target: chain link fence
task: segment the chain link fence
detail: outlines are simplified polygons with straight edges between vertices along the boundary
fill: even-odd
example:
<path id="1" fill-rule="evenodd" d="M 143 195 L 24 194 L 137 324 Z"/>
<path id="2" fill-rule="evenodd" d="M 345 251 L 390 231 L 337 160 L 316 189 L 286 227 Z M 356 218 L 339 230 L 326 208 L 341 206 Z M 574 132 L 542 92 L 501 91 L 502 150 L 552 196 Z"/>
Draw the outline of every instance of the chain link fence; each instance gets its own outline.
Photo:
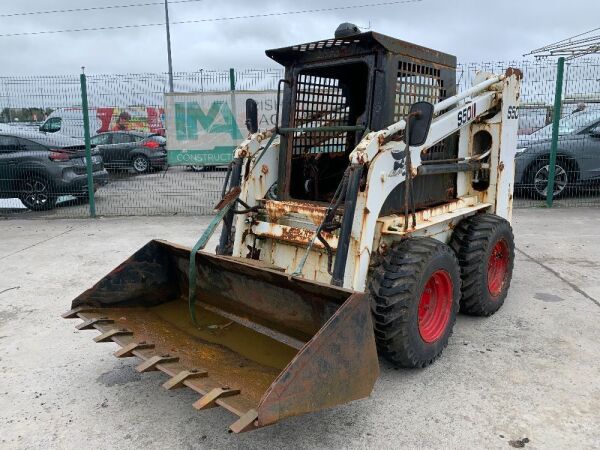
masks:
<path id="1" fill-rule="evenodd" d="M 87 75 L 86 80 L 91 141 L 94 147 L 90 156 L 92 161 L 93 205 L 96 215 L 196 215 L 209 214 L 219 199 L 227 167 L 167 166 L 164 133 L 164 97 L 169 83 L 166 74 L 127 74 L 123 75 Z M 81 82 L 79 75 L 55 77 L 0 77 L 0 215 L 21 214 L 28 217 L 88 217 L 90 213 L 84 137 Z M 174 74 L 174 92 L 224 92 L 232 89 L 260 91 L 275 88 L 282 74 L 280 70 L 247 70 L 237 71 L 201 71 Z"/>
<path id="2" fill-rule="evenodd" d="M 557 147 L 553 194 L 553 206 L 600 206 L 600 60 L 595 58 L 583 58 L 567 62 L 562 81 L 562 99 L 560 103 Z M 500 74 L 508 67 L 518 67 L 523 71 L 519 115 L 519 147 L 517 151 L 515 177 L 515 207 L 532 207 L 547 205 L 553 118 L 557 76 L 557 63 L 553 60 L 535 61 L 518 61 L 460 65 L 457 77 L 460 89 L 470 86 L 478 70 Z"/>
<path id="3" fill-rule="evenodd" d="M 219 198 L 226 173 L 226 167 L 167 166 L 164 109 L 168 80 L 166 74 L 87 75 L 87 92 L 92 148 L 89 165 L 83 140 L 83 121 L 81 83 L 80 76 L 39 77 L 0 77 L 0 214 L 27 217 L 89 217 L 92 205 L 99 216 L 124 215 L 208 215 Z M 554 182 L 554 206 L 600 206 L 600 61 L 596 59 L 581 59 L 567 63 L 564 75 Z M 547 195 L 556 80 L 557 76 L 556 61 L 547 60 L 462 64 L 457 69 L 459 91 L 469 87 L 479 71 L 502 73 L 509 67 L 520 67 L 524 74 L 519 115 L 519 148 L 516 162 L 515 207 L 543 206 Z M 274 90 L 283 73 L 280 69 L 208 70 L 174 74 L 174 89 L 176 93 Z M 93 206 L 89 201 L 89 187 L 93 185 Z"/>

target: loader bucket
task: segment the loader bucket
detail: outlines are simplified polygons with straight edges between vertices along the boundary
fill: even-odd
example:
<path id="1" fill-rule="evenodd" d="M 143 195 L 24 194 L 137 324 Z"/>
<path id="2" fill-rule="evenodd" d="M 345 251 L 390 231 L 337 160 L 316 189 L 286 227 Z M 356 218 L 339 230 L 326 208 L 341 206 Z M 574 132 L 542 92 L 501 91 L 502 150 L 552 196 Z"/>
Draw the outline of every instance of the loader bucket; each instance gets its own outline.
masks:
<path id="1" fill-rule="evenodd" d="M 195 301 L 196 325 L 191 319 L 188 301 L 188 274 L 190 250 L 164 241 L 153 240 L 72 302 L 72 309 L 62 317 L 84 319 L 76 328 L 98 330 L 95 342 L 114 342 L 120 346 L 115 357 L 140 357 L 139 373 L 158 369 L 170 377 L 163 385 L 167 390 L 187 386 L 202 395 L 193 406 L 198 410 L 220 405 L 239 417 L 228 429 L 236 433 L 272 424 L 283 418 L 319 410 L 369 396 L 378 376 L 379 370 L 368 299 L 365 294 L 300 279 L 260 265 L 257 261 L 198 253 L 196 257 L 196 294 Z"/>

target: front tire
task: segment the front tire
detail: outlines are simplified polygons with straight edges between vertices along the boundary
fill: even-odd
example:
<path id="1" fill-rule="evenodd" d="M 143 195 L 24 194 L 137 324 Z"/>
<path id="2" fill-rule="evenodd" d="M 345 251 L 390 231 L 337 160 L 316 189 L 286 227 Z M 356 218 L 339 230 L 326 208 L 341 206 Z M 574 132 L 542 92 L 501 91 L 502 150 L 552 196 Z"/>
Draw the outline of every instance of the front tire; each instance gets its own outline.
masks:
<path id="1" fill-rule="evenodd" d="M 462 220 L 455 229 L 450 242 L 450 246 L 457 254 L 461 269 L 462 293 L 460 311 L 467 314 L 477 316 L 490 316 L 500 309 L 504 302 L 510 285 L 514 264 L 514 239 L 511 226 L 507 220 L 495 215 L 482 213 Z"/>
<path id="2" fill-rule="evenodd" d="M 426 366 L 432 363 L 446 347 L 454 325 L 459 307 L 460 289 L 460 274 L 458 262 L 454 253 L 447 245 L 433 239 L 419 237 L 404 240 L 392 249 L 381 266 L 377 268 L 370 283 L 370 294 L 377 346 L 380 354 L 397 366 L 413 368 Z"/>

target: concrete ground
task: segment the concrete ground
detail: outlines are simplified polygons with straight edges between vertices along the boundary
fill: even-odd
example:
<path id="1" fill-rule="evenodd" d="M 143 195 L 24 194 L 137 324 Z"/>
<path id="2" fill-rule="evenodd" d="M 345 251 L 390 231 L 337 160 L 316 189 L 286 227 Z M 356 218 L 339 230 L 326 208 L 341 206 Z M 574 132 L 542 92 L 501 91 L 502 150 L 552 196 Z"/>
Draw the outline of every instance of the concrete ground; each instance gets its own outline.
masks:
<path id="1" fill-rule="evenodd" d="M 151 238 L 159 237 L 190 246 L 208 223 L 206 218 L 124 218 L 89 220 L 0 220 L 0 448 L 290 448 L 483 448 L 599 448 L 600 442 L 600 209 L 516 210 L 514 224 L 518 250 L 512 287 L 503 309 L 488 319 L 460 316 L 448 348 L 437 362 L 425 370 L 395 370 L 382 360 L 381 375 L 370 398 L 326 411 L 286 420 L 267 428 L 240 435 L 230 435 L 225 431 L 235 418 L 220 408 L 198 413 L 191 406 L 198 396 L 189 389 L 168 392 L 159 386 L 167 378 L 160 373 L 138 375 L 134 370 L 136 358 L 118 360 L 110 354 L 117 348 L 114 344 L 94 345 L 95 332 L 74 330 L 75 321 L 62 320 L 59 314 L 69 309 L 70 301 Z"/>

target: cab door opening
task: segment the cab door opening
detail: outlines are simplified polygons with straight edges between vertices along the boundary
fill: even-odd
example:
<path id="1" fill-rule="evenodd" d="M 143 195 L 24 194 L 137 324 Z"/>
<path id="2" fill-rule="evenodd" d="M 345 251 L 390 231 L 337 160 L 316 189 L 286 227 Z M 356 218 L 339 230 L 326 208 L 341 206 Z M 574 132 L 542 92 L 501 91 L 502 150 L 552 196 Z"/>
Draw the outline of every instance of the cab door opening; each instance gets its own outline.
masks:
<path id="1" fill-rule="evenodd" d="M 301 69 L 297 74 L 295 79 L 291 126 L 298 131 L 289 132 L 287 144 L 291 150 L 288 154 L 288 177 L 289 197 L 296 200 L 323 202 L 330 202 L 348 164 L 348 156 L 362 137 L 368 125 L 369 117 L 367 105 L 369 92 L 369 68 L 363 61 L 340 65 Z M 355 127 L 349 131 L 340 131 L 338 127 Z M 311 131 L 315 128 L 324 128 L 324 130 Z"/>

